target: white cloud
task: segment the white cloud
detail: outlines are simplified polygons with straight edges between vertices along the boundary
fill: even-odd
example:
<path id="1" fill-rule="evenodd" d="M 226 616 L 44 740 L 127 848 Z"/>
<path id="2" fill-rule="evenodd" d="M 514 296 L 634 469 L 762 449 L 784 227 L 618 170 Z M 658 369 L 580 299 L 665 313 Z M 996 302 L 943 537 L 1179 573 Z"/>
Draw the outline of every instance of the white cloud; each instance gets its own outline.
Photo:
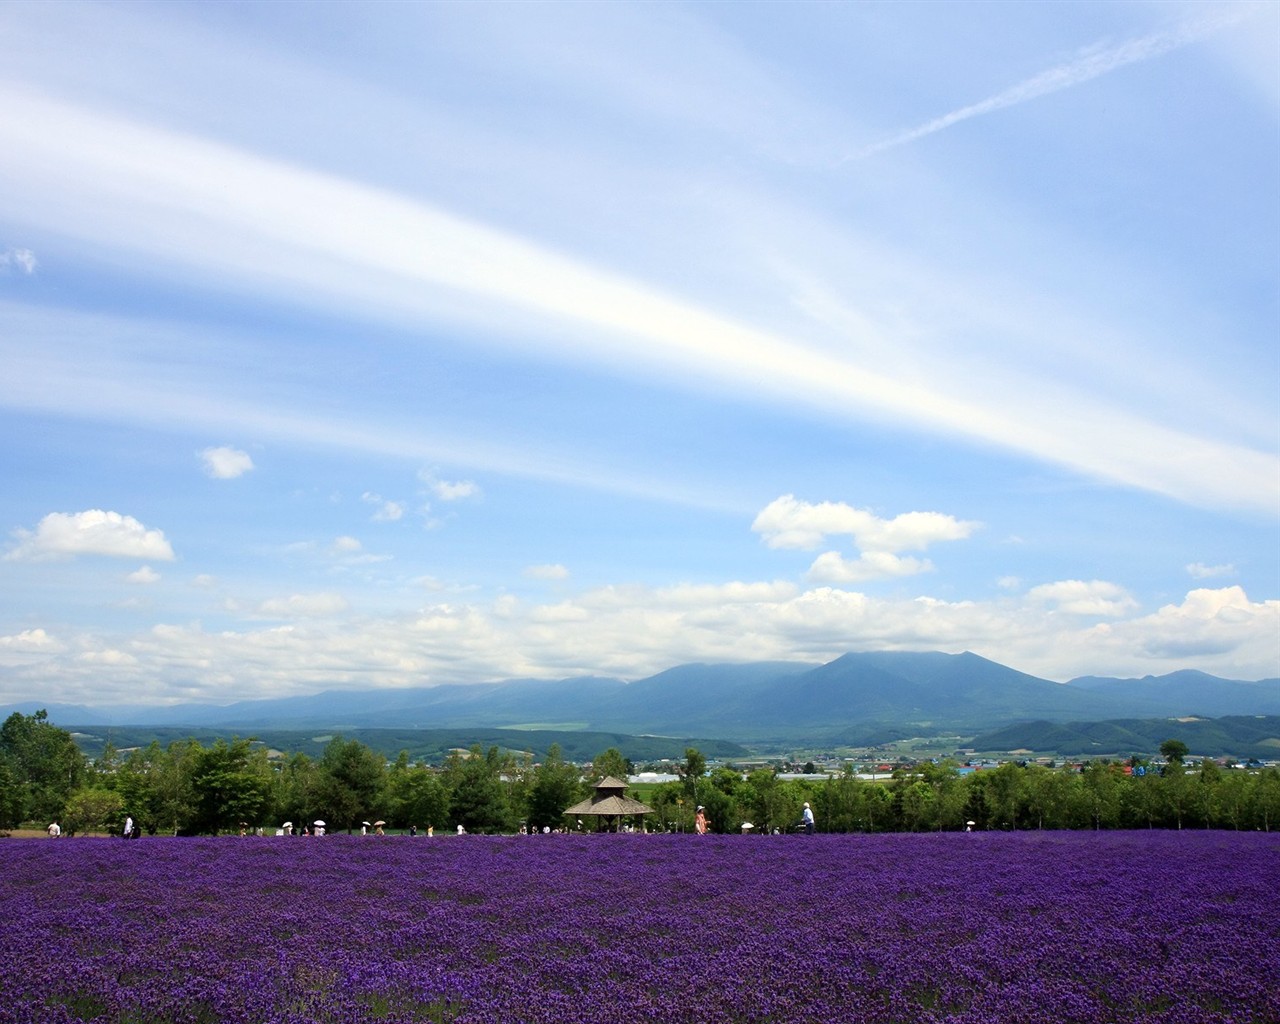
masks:
<path id="1" fill-rule="evenodd" d="M 362 542 L 353 536 L 345 535 L 335 538 L 328 550 L 329 556 L 342 566 L 348 567 L 374 564 L 393 560 L 392 556 L 375 554 L 365 551 Z"/>
<path id="2" fill-rule="evenodd" d="M 838 552 L 829 551 L 815 559 L 805 577 L 812 582 L 840 584 L 858 583 L 878 579 L 908 576 L 933 571 L 933 565 L 928 559 L 904 558 L 888 552 L 878 551 L 867 552 L 854 559 L 847 559 Z"/>
<path id="3" fill-rule="evenodd" d="M 347 610 L 347 602 L 341 595 L 331 592 L 316 592 L 318 593 L 294 594 L 285 597 L 266 600 L 258 607 L 259 614 L 271 618 L 322 618 L 339 614 Z"/>
<path id="4" fill-rule="evenodd" d="M 899 556 L 898 551 L 923 550 L 935 542 L 966 539 L 980 526 L 977 522 L 966 522 L 938 512 L 908 512 L 887 520 L 840 502 L 808 503 L 788 494 L 775 499 L 756 516 L 751 529 L 761 535 L 769 547 L 777 549 L 814 549 L 832 536 L 848 535 L 861 553 L 853 560 L 834 550 L 819 555 L 808 569 L 807 580 L 819 583 L 846 584 L 914 575 L 934 570 L 930 560 Z"/>
<path id="5" fill-rule="evenodd" d="M 425 471 L 419 474 L 420 478 L 427 487 L 432 495 L 439 500 L 449 502 L 462 500 L 478 496 L 480 492 L 479 485 L 470 480 L 448 481 L 440 479 Z"/>
<path id="6" fill-rule="evenodd" d="M 60 650 L 62 645 L 42 628 L 36 628 L 23 631 L 15 635 L 0 636 L 0 649 L 6 652 L 25 653 L 47 653 Z"/>
<path id="7" fill-rule="evenodd" d="M 231 479 L 239 477 L 255 468 L 250 455 L 243 451 L 226 446 L 206 448 L 200 453 L 206 474 L 215 479 Z"/>
<path id="8" fill-rule="evenodd" d="M 78 662 L 96 666 L 133 666 L 138 664 L 137 657 L 127 652 L 109 648 L 103 650 L 85 651 L 75 657 Z"/>
<path id="9" fill-rule="evenodd" d="M 387 522 L 393 522 L 402 519 L 405 513 L 405 505 L 401 502 L 390 500 L 385 500 L 378 494 L 371 492 L 363 492 L 362 499 L 365 503 L 378 506 L 372 517 L 372 521 Z"/>
<path id="10" fill-rule="evenodd" d="M 527 578 L 551 581 L 566 580 L 570 574 L 568 569 L 560 564 L 541 564 L 526 566 L 521 574 Z"/>
<path id="11" fill-rule="evenodd" d="M 162 579 L 161 575 L 150 567 L 145 565 L 126 576 L 126 581 L 133 584 L 148 585 L 156 583 Z"/>
<path id="12" fill-rule="evenodd" d="M 1224 675 L 1232 675 L 1230 665 L 1239 665 L 1238 678 L 1277 677 L 1280 673 L 1280 654 L 1276 651 L 1280 636 L 1280 601 L 1251 602 L 1241 586 L 1191 590 L 1180 604 L 1165 605 L 1152 615 L 1112 624 L 1101 624 L 1091 632 L 1090 639 L 1108 652 L 1133 652 L 1146 662 L 1180 667 L 1195 666 Z"/>
<path id="13" fill-rule="evenodd" d="M 77 513 L 51 513 L 43 518 L 33 532 L 21 529 L 14 532 L 19 541 L 5 555 L 6 560 L 27 560 L 91 555 L 171 561 L 176 556 L 161 530 L 147 528 L 135 518 L 112 511 L 93 509 Z"/>
<path id="14" fill-rule="evenodd" d="M 965 539 L 979 527 L 978 523 L 958 520 L 951 516 L 935 512 L 908 512 L 886 521 L 866 510 L 858 509 L 841 502 L 807 503 L 787 494 L 776 499 L 758 513 L 751 529 L 761 534 L 770 548 L 809 549 L 817 547 L 829 536 L 849 535 L 862 551 L 893 552 L 908 550 L 923 550 L 933 542 Z"/>
<path id="15" fill-rule="evenodd" d="M 1186 570 L 1190 576 L 1196 579 L 1205 579 L 1217 577 L 1232 576 L 1236 574 L 1236 568 L 1234 564 L 1208 565 L 1201 563 L 1193 563 L 1186 566 Z"/>
<path id="16" fill-rule="evenodd" d="M 1119 616 L 1130 613 L 1137 608 L 1137 603 L 1122 586 L 1105 581 L 1095 580 L 1089 581 L 1067 580 L 1034 586 L 1028 593 L 1028 597 L 1034 601 L 1053 605 L 1060 612 L 1076 615 L 1099 616 Z"/>
<path id="17" fill-rule="evenodd" d="M 341 685 L 354 688 L 596 674 L 636 678 L 683 663 L 764 660 L 824 661 L 857 650 L 969 650 L 1024 671 L 1059 681 L 1084 674 L 1139 675 L 1192 667 L 1232 678 L 1255 679 L 1280 674 L 1280 601 L 1252 602 L 1240 587 L 1191 591 L 1182 603 L 1129 619 L 1111 614 L 1117 593 L 1107 586 L 1054 584 L 1037 596 L 1005 596 L 993 601 L 950 601 L 929 597 L 883 599 L 829 585 L 802 589 L 789 581 L 601 587 L 545 604 L 507 596 L 489 601 L 457 592 L 415 612 L 376 618 L 343 616 L 345 602 L 336 594 L 297 594 L 266 603 L 263 610 L 290 622 L 268 628 L 209 632 L 197 625 L 163 625 L 130 637 L 78 635 L 57 646 L 34 630 L 0 644 L 14 655 L 3 681 L 14 700 L 35 691 L 54 699 L 136 702 L 140 692 L 162 699 L 229 699 L 308 692 Z M 1103 593 L 1097 615 L 1061 614 L 1057 601 L 1086 598 Z"/>
<path id="18" fill-rule="evenodd" d="M 26 248 L 12 248 L 0 252 L 0 272 L 7 272 L 11 267 L 28 276 L 34 274 L 38 264 L 34 252 Z"/>

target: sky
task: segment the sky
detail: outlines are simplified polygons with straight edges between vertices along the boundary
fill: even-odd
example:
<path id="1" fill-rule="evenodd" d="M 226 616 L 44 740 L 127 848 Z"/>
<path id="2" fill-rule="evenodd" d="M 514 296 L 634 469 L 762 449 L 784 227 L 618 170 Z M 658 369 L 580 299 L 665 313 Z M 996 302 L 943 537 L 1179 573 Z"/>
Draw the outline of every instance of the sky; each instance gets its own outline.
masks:
<path id="1" fill-rule="evenodd" d="M 1051 680 L 1196 669 L 1238 680 L 1280 677 L 1280 5 L 1272 3 L 27 3 L 0 3 L 0 702 L 212 703 L 350 689 L 595 675 L 634 679 L 687 662 L 827 661 L 853 650 L 966 650 Z"/>

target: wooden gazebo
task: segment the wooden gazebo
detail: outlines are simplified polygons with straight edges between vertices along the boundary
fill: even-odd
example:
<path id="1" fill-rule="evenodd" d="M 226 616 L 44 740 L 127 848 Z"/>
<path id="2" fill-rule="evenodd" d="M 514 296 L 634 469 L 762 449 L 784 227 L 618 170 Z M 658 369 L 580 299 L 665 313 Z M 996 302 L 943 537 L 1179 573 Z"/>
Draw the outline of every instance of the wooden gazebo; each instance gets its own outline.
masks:
<path id="1" fill-rule="evenodd" d="M 592 816 L 600 820 L 596 830 L 611 831 L 620 831 L 623 816 L 643 815 L 653 813 L 653 809 L 641 802 L 624 796 L 627 784 L 612 776 L 607 776 L 595 785 L 595 796 L 570 807 L 563 813 L 567 816 Z"/>

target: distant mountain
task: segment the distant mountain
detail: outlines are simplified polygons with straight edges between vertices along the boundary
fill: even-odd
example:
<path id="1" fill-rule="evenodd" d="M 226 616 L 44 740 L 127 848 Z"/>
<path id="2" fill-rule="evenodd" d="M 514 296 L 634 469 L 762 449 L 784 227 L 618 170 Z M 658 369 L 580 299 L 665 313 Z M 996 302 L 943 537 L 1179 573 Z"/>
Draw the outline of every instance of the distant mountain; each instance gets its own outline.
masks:
<path id="1" fill-rule="evenodd" d="M 1069 686 L 1125 701 L 1143 713 L 1164 714 L 1172 701 L 1183 709 L 1177 714 L 1211 717 L 1260 714 L 1280 715 L 1280 679 L 1272 678 L 1253 682 L 1220 678 L 1195 670 L 1182 670 L 1159 676 L 1147 676 L 1140 678 L 1080 677 L 1069 681 Z"/>
<path id="2" fill-rule="evenodd" d="M 1069 722 L 1167 717 L 1280 714 L 1280 681 L 1242 682 L 1189 671 L 1135 680 L 1084 677 L 1063 685 L 1024 673 L 971 653 L 880 652 L 847 654 L 823 665 L 788 662 L 682 665 L 630 683 L 611 678 L 577 677 L 551 681 L 526 679 L 393 690 L 329 691 L 309 696 L 243 701 L 223 706 L 191 704 L 164 708 L 47 706 L 53 720 L 63 725 L 137 725 L 248 730 L 311 729 L 323 732 L 376 728 L 519 727 L 669 736 L 705 736 L 748 741 L 771 739 L 822 742 L 858 735 L 925 735 L 948 731 L 970 734 L 1030 721 Z M 42 705 L 26 701 L 23 714 Z"/>

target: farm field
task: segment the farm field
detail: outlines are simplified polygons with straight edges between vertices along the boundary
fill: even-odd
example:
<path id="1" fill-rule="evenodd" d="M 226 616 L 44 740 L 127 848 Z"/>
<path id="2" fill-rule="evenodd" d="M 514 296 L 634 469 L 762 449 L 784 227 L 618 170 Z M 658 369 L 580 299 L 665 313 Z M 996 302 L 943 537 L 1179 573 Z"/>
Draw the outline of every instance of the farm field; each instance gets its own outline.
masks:
<path id="1" fill-rule="evenodd" d="M 301 1024 L 355 1021 L 560 1024 L 643 1021 L 658 1024 L 859 1024 L 1057 1022 L 1270 1024 L 1280 1013 L 1280 834 L 1158 831 L 778 836 L 350 837 L 4 841 L 0 849 L 0 1024 L 89 1021 L 117 1024 Z"/>

